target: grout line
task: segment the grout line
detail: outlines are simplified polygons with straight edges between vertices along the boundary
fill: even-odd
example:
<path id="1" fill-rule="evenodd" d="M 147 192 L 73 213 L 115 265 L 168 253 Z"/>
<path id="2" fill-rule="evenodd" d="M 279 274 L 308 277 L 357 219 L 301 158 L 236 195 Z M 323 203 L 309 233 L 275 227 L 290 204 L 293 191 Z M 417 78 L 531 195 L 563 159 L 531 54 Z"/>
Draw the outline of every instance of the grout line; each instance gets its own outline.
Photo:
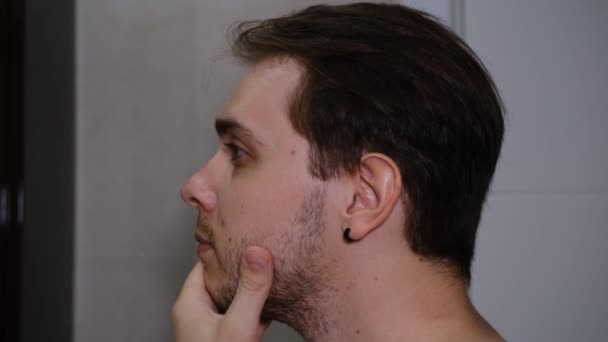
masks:
<path id="1" fill-rule="evenodd" d="M 465 39 L 466 20 L 465 15 L 465 0 L 448 0 L 450 8 L 450 23 L 454 31 L 463 39 Z"/>

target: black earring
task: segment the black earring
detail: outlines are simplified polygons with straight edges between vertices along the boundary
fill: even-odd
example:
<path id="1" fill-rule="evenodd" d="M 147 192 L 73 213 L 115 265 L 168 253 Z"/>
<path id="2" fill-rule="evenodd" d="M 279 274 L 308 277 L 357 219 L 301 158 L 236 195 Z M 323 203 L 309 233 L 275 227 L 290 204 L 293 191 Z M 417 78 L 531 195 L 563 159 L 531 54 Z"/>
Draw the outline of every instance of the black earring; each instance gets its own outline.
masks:
<path id="1" fill-rule="evenodd" d="M 353 242 L 354 240 L 350 237 L 349 233 L 350 235 L 350 227 L 348 227 L 344 230 L 344 234 L 343 236 L 345 241 L 349 242 Z"/>

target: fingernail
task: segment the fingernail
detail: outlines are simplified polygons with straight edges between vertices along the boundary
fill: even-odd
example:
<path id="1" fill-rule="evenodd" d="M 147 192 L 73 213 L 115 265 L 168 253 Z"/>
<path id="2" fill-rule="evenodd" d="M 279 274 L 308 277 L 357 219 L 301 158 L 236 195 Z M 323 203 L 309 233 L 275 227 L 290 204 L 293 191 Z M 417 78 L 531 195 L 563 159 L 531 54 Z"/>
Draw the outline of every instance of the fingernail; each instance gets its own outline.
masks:
<path id="1" fill-rule="evenodd" d="M 247 264 L 248 268 L 255 272 L 260 272 L 264 270 L 267 266 L 268 262 L 266 258 L 255 253 L 250 252 L 245 254 L 245 260 Z"/>

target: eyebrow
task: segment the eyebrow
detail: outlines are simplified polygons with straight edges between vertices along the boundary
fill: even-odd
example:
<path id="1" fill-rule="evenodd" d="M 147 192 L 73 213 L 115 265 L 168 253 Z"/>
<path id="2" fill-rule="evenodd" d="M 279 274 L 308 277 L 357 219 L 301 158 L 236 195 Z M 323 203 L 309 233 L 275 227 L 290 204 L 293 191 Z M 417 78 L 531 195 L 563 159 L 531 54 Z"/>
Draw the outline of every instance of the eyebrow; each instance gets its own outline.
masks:
<path id="1" fill-rule="evenodd" d="M 215 128 L 219 137 L 222 137 L 230 135 L 243 139 L 252 141 L 252 142 L 263 146 L 263 144 L 259 138 L 253 133 L 253 131 L 234 119 L 220 118 L 215 119 Z"/>

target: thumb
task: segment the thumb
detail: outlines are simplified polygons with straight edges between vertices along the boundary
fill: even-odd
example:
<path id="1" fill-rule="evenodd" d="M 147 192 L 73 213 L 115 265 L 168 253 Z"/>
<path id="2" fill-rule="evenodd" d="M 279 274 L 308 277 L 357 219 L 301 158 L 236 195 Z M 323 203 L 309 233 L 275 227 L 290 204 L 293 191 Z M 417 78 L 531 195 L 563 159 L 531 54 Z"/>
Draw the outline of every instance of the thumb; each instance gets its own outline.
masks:
<path id="1" fill-rule="evenodd" d="M 260 316 L 272 285 L 273 273 L 272 256 L 268 251 L 260 247 L 252 246 L 245 250 L 241 261 L 239 283 L 234 299 L 226 314 L 226 322 L 233 322 L 239 326 L 237 329 L 245 332 L 245 334 L 254 333 L 259 330 L 260 324 Z"/>

